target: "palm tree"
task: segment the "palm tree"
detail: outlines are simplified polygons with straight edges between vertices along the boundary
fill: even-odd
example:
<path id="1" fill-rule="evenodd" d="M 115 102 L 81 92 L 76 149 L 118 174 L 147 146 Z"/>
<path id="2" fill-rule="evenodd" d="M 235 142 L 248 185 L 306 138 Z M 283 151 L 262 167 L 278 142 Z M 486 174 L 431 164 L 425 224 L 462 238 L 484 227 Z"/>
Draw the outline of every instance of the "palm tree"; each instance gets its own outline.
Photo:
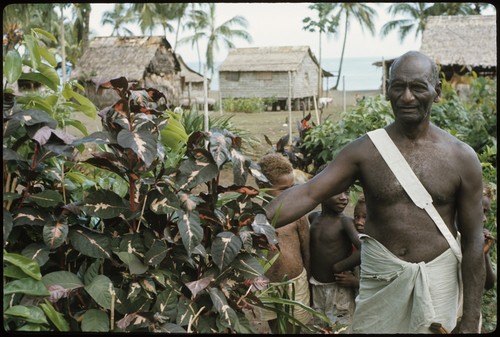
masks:
<path id="1" fill-rule="evenodd" d="M 383 38 L 391 32 L 395 30 L 399 30 L 400 41 L 403 42 L 410 32 L 415 31 L 415 40 L 424 32 L 426 21 L 428 16 L 433 15 L 433 13 L 436 8 L 432 8 L 432 4 L 418 2 L 420 3 L 397 3 L 388 7 L 387 12 L 393 16 L 393 17 L 399 14 L 403 14 L 405 18 L 390 21 L 383 25 L 380 33 Z"/>
<path id="2" fill-rule="evenodd" d="M 206 56 L 206 60 L 207 68 L 213 77 L 214 71 L 215 71 L 213 54 L 220 49 L 220 43 L 223 43 L 228 49 L 236 47 L 232 41 L 234 37 L 241 38 L 248 42 L 252 43 L 252 36 L 245 30 L 248 26 L 248 22 L 243 16 L 235 16 L 218 26 L 216 26 L 216 3 L 208 3 L 208 13 L 200 10 L 196 11 L 196 15 L 193 17 L 196 21 L 195 25 L 196 29 L 195 34 L 187 37 L 179 41 L 179 43 L 189 41 L 206 39 L 207 43 Z M 233 29 L 232 26 L 239 26 L 245 29 Z"/>
<path id="3" fill-rule="evenodd" d="M 125 23 L 130 22 L 130 18 L 128 15 L 127 6 L 122 3 L 118 3 L 114 5 L 113 11 L 105 11 L 102 16 L 101 23 L 103 25 L 112 25 L 113 29 L 110 36 L 121 36 L 122 33 L 125 36 L 129 36 L 133 35 L 132 31 L 125 27 Z"/>
<path id="4" fill-rule="evenodd" d="M 205 3 L 191 3 L 191 9 L 188 15 L 189 19 L 183 27 L 185 29 L 191 29 L 195 32 L 193 35 L 182 39 L 177 42 L 180 44 L 191 42 L 192 47 L 196 46 L 197 53 L 198 59 L 198 72 L 201 72 L 201 56 L 199 47 L 199 43 L 203 36 L 198 32 L 208 25 L 206 22 L 207 17 L 203 8 Z M 199 10 L 196 9 L 196 6 L 199 6 Z"/>
<path id="5" fill-rule="evenodd" d="M 334 9 L 336 5 L 335 3 L 314 3 L 307 8 L 317 11 L 318 21 L 314 20 L 307 16 L 303 21 L 304 25 L 303 29 L 311 32 L 315 32 L 317 28 L 319 32 L 319 51 L 318 74 L 318 97 L 322 92 L 322 88 L 321 84 L 322 80 L 322 70 L 321 66 L 322 54 L 322 33 L 335 33 L 337 28 L 339 24 L 338 17 L 329 17 L 330 14 Z"/>
<path id="6" fill-rule="evenodd" d="M 373 8 L 366 4 L 362 3 L 336 3 L 336 8 L 337 12 L 334 16 L 341 18 L 342 16 L 344 20 L 344 35 L 342 49 L 339 66 L 337 81 L 335 85 L 332 89 L 336 90 L 339 84 L 343 61 L 348 32 L 352 19 L 354 19 L 359 23 L 362 30 L 368 29 L 372 36 L 375 34 L 375 29 L 373 19 L 377 17 L 377 13 Z"/>

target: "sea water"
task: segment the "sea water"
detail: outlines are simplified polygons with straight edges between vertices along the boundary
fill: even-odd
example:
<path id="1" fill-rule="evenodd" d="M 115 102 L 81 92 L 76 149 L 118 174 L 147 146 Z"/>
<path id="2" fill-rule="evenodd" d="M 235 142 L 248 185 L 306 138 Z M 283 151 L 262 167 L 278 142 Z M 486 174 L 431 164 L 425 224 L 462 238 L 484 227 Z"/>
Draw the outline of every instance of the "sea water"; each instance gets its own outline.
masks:
<path id="1" fill-rule="evenodd" d="M 382 57 L 350 57 L 343 59 L 341 72 L 337 90 L 343 91 L 345 86 L 345 91 L 368 90 L 377 90 L 381 88 L 383 72 L 381 67 L 373 65 L 374 62 L 382 61 Z M 321 67 L 325 70 L 333 74 L 334 76 L 324 80 L 323 89 L 330 89 L 336 85 L 339 72 L 340 58 L 323 58 L 321 61 Z M 221 62 L 216 62 L 214 75 L 211 81 L 211 90 L 218 90 L 219 84 L 218 74 L 217 70 Z M 198 71 L 199 66 L 197 62 L 188 62 L 187 65 L 193 70 L 203 75 L 203 71 Z M 210 79 L 210 74 L 207 75 Z"/>

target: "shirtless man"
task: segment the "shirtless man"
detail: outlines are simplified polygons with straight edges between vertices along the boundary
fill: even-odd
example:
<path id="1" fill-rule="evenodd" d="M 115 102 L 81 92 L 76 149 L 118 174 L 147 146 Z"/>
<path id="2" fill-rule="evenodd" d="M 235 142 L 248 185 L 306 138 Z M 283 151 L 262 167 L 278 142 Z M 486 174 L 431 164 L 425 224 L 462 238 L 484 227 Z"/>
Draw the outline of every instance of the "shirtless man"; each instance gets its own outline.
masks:
<path id="1" fill-rule="evenodd" d="M 311 224 L 310 233 L 311 269 L 310 285 L 312 289 L 312 302 L 313 308 L 325 314 L 333 324 L 339 323 L 345 325 L 349 332 L 352 322 L 352 316 L 355 305 L 356 288 L 339 284 L 338 280 L 343 279 L 349 274 L 353 277 L 353 270 L 360 262 L 359 253 L 360 243 L 353 219 L 343 213 L 349 201 L 349 192 L 346 191 L 325 200 L 321 204 L 321 211 L 310 212 L 308 217 Z M 353 253 L 353 246 L 357 248 Z"/>
<path id="2" fill-rule="evenodd" d="M 353 320 L 353 333 L 430 333 L 429 325 L 440 322 L 446 330 L 455 333 L 478 333 L 482 294 L 485 278 L 482 223 L 482 171 L 477 155 L 472 148 L 430 122 L 431 105 L 440 99 L 441 87 L 437 65 L 426 56 L 418 52 L 410 51 L 395 60 L 390 70 L 387 95 L 394 113 L 395 121 L 384 128 L 432 197 L 434 205 L 454 237 L 458 234 L 454 222 L 461 234 L 462 268 L 450 248 L 448 242 L 425 211 L 417 207 L 405 192 L 367 135 L 361 137 L 347 145 L 325 169 L 306 183 L 285 191 L 265 208 L 270 220 L 281 206 L 276 228 L 288 223 L 310 211 L 322 201 L 345 190 L 358 180 L 363 188 L 368 215 L 361 247 L 361 273 L 360 288 Z M 463 285 L 463 315 L 458 325 L 459 281 L 457 275 L 461 271 Z M 372 295 L 372 286 L 385 290 L 380 297 Z M 384 258 L 383 262 L 372 255 Z"/>
<path id="3" fill-rule="evenodd" d="M 295 297 L 291 297 L 290 285 L 288 292 L 291 299 L 298 301 L 308 306 L 310 305 L 310 295 L 308 279 L 309 275 L 310 258 L 309 245 L 309 224 L 306 215 L 296 221 L 292 221 L 288 224 L 276 230 L 279 247 L 279 256 L 265 273 L 271 283 L 278 283 L 288 280 L 293 280 Z M 272 153 L 264 156 L 258 161 L 262 172 L 269 182 L 256 181 L 259 188 L 268 188 L 267 194 L 272 197 L 276 197 L 288 188 L 294 185 L 294 178 L 293 167 L 287 158 L 279 153 Z M 277 324 L 277 315 L 272 311 L 256 309 L 258 320 L 263 321 L 268 321 L 272 333 L 278 333 Z M 312 317 L 310 313 L 298 306 L 294 306 L 293 316 L 304 324 L 308 323 Z M 296 333 L 300 332 L 300 327 L 288 324 L 287 329 L 289 333 Z M 268 253 L 267 259 L 271 261 L 278 251 Z"/>

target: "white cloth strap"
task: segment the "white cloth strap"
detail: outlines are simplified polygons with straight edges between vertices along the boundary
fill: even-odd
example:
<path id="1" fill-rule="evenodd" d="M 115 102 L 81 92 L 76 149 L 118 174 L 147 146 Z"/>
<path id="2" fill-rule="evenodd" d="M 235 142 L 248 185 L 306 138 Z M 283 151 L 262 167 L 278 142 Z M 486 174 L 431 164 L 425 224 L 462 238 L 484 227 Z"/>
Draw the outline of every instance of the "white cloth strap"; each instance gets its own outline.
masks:
<path id="1" fill-rule="evenodd" d="M 462 258 L 461 250 L 457 241 L 453 236 L 440 215 L 434 207 L 432 198 L 413 171 L 401 153 L 387 133 L 385 129 L 382 128 L 371 131 L 367 133 L 369 137 L 385 161 L 416 206 L 426 211 L 448 242 L 452 250 L 457 257 L 458 261 L 461 262 Z"/>

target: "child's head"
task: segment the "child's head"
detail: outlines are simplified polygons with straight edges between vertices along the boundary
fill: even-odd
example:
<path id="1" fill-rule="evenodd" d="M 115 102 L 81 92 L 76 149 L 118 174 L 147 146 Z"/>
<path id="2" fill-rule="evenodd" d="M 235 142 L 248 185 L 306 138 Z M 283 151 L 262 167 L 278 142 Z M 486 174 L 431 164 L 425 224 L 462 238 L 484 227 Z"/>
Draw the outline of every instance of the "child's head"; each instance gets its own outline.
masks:
<path id="1" fill-rule="evenodd" d="M 322 204 L 322 208 L 326 209 L 327 208 L 332 211 L 336 213 L 342 213 L 345 209 L 347 206 L 349 202 L 350 191 L 348 188 L 347 190 L 339 194 L 333 196 L 325 200 L 320 204 Z M 316 173 L 316 175 L 323 171 L 326 167 L 329 164 L 322 164 L 318 169 Z"/>
<path id="2" fill-rule="evenodd" d="M 362 233 L 364 232 L 364 228 L 367 215 L 366 205 L 364 197 L 364 195 L 361 195 L 358 200 L 355 206 L 354 211 L 354 219 L 356 228 L 358 232 Z"/>
<path id="3" fill-rule="evenodd" d="M 294 185 L 294 180 L 293 167 L 289 160 L 280 153 L 271 153 L 263 156 L 258 163 L 261 169 L 262 174 L 270 181 L 267 183 L 257 180 L 257 185 L 261 188 L 272 188 L 268 192 L 269 195 L 276 196 L 280 194 L 284 190 Z"/>

